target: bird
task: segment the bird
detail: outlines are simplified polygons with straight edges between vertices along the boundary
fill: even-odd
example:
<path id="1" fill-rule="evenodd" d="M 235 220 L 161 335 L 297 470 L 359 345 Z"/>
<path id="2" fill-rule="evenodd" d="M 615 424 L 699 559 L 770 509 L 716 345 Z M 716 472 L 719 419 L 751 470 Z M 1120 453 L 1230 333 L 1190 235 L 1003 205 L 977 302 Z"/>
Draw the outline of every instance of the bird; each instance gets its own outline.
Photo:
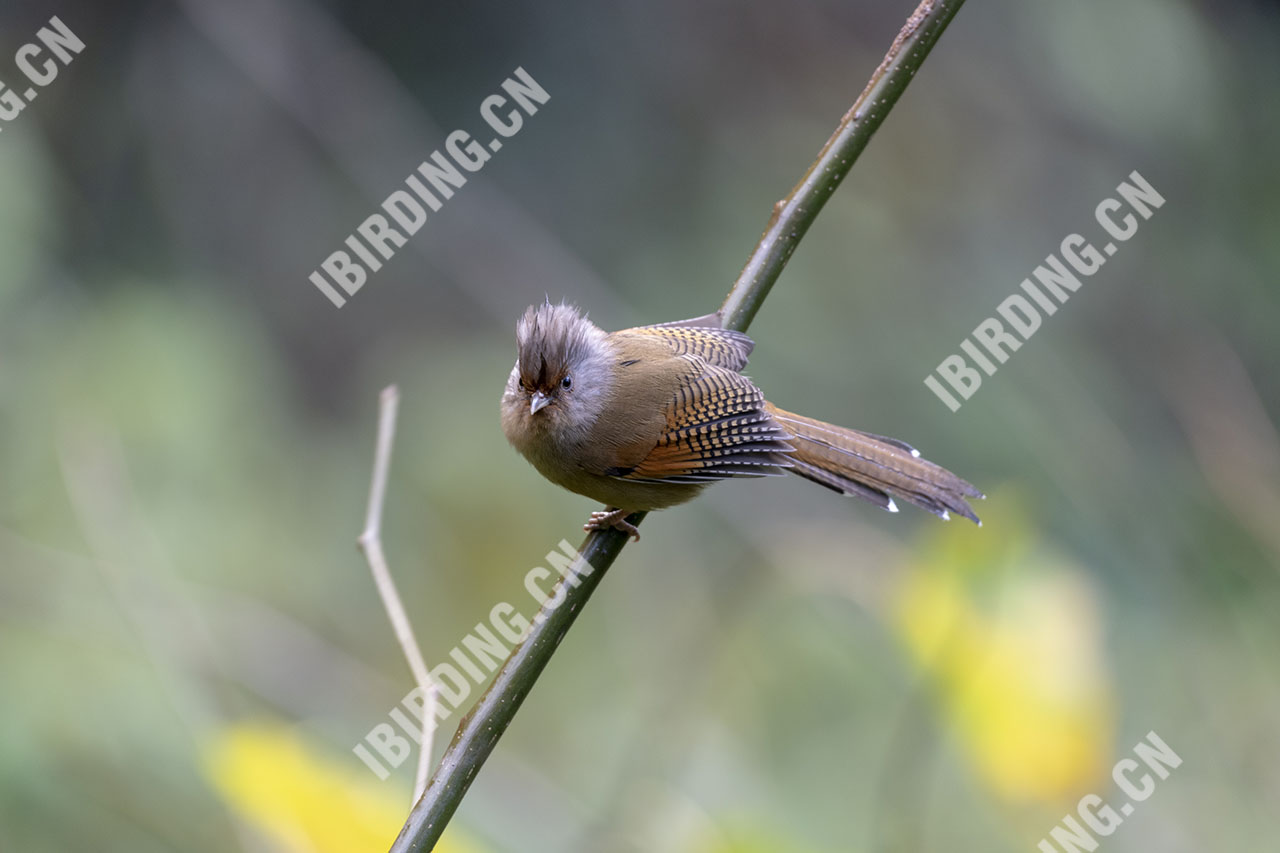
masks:
<path id="1" fill-rule="evenodd" d="M 767 477 L 790 472 L 839 493 L 865 500 L 896 513 L 898 498 L 948 520 L 952 512 L 982 525 L 967 499 L 984 497 L 977 487 L 924 458 L 912 446 L 900 440 L 834 425 L 786 411 L 767 401 L 760 390 L 743 372 L 755 342 L 744 333 L 719 327 L 714 316 L 605 332 L 574 305 L 547 302 L 527 308 L 516 325 L 517 358 L 500 401 L 501 423 L 506 439 L 546 480 L 604 504 L 607 509 L 591 513 L 584 530 L 618 529 L 638 540 L 640 531 L 626 519 L 635 512 L 659 510 L 687 502 L 711 484 L 725 479 Z"/>

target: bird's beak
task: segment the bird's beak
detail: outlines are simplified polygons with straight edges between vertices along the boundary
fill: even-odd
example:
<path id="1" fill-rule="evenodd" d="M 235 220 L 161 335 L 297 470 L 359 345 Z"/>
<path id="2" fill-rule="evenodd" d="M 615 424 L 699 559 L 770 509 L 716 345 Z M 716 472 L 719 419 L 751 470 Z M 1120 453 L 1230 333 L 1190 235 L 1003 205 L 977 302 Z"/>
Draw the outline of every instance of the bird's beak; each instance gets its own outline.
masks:
<path id="1" fill-rule="evenodd" d="M 551 397 L 541 391 L 535 391 L 531 397 L 530 414 L 532 415 L 552 402 Z"/>

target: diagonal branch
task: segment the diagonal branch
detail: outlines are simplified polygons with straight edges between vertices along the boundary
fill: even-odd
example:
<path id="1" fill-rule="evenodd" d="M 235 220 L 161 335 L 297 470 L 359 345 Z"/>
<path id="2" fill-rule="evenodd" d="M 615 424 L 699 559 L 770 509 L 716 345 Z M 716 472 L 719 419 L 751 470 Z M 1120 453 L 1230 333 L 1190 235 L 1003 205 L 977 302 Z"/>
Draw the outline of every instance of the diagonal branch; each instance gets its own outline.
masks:
<path id="1" fill-rule="evenodd" d="M 801 179 L 786 197 L 777 203 L 765 231 L 718 312 L 723 327 L 745 331 L 804 235 L 907 87 L 964 0 L 923 0 L 902 28 L 877 70 Z"/>
<path id="2" fill-rule="evenodd" d="M 807 230 L 903 92 L 964 0 L 924 0 L 909 18 L 865 88 L 799 182 L 776 206 L 763 235 L 715 317 L 724 328 L 745 331 Z M 613 529 L 589 533 L 579 550 L 579 557 L 538 615 L 528 636 L 516 646 L 487 691 L 464 718 L 421 799 L 417 802 L 392 848 L 392 853 L 432 850 L 469 787 L 575 619 L 628 540 L 626 535 Z M 638 525 L 646 514 L 636 513 L 627 520 Z"/>

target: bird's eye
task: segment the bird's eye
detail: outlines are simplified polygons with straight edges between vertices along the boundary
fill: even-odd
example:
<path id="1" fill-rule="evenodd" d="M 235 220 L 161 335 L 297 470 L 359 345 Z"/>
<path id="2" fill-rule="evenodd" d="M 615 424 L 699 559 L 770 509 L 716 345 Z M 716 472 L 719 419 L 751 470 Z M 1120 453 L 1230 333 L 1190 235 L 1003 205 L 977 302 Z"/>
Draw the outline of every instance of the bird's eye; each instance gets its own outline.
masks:
<path id="1" fill-rule="evenodd" d="M 572 376 L 566 375 L 562 380 L 560 384 L 563 389 L 566 390 L 570 390 L 573 384 Z"/>

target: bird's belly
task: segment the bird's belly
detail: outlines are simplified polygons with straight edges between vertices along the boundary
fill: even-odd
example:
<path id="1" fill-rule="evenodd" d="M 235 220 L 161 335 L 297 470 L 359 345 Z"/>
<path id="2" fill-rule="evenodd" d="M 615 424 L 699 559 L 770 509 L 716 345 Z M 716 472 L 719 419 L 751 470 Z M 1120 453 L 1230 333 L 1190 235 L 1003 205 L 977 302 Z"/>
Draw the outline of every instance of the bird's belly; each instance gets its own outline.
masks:
<path id="1" fill-rule="evenodd" d="M 688 501 L 699 493 L 706 484 L 670 484 L 637 482 L 594 473 L 584 468 L 582 457 L 571 448 L 545 446 L 521 448 L 527 459 L 548 480 L 568 490 L 608 505 L 630 511 L 645 511 L 665 508 Z"/>
<path id="2" fill-rule="evenodd" d="M 593 481 L 585 488 L 567 487 L 574 491 L 610 506 L 633 511 L 644 511 L 662 509 L 688 501 L 697 495 L 705 485 L 680 484 L 641 483 L 611 477 L 588 475 Z"/>

